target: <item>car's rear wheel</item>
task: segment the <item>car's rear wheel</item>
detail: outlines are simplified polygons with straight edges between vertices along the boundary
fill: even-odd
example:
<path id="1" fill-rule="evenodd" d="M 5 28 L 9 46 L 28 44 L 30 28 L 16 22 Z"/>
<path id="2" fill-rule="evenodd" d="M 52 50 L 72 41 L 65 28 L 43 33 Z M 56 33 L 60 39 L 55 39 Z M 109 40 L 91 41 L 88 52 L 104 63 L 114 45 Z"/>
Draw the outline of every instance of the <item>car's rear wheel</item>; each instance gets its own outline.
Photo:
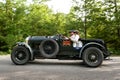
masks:
<path id="1" fill-rule="evenodd" d="M 11 56 L 11 60 L 12 60 L 14 64 L 21 65 L 25 64 L 29 61 L 29 57 L 30 57 L 28 49 L 23 46 L 15 46 L 12 51 Z"/>
<path id="2" fill-rule="evenodd" d="M 55 40 L 49 39 L 50 40 L 45 40 L 41 42 L 40 47 L 39 45 L 41 55 L 46 58 L 52 58 L 56 56 L 59 51 L 59 46 L 57 42 Z"/>
<path id="3" fill-rule="evenodd" d="M 103 61 L 104 58 L 103 55 L 102 51 L 100 49 L 93 47 L 89 47 L 91 48 L 87 48 L 83 53 L 83 61 L 87 66 L 92 67 L 97 67 L 101 65 Z"/>

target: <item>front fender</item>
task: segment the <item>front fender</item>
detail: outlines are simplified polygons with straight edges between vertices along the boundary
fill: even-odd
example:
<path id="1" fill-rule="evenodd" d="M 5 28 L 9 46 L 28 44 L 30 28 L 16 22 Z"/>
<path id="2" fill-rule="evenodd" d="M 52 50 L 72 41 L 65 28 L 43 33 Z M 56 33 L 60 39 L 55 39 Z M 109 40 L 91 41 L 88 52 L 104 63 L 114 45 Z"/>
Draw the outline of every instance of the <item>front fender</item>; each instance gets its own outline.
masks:
<path id="1" fill-rule="evenodd" d="M 81 49 L 79 54 L 79 58 L 82 58 L 82 54 L 86 48 L 91 47 L 100 47 L 100 48 L 105 50 L 103 51 L 106 51 L 104 46 L 98 43 L 94 42 L 92 42 L 85 44 Z"/>
<path id="2" fill-rule="evenodd" d="M 30 54 L 31 55 L 30 60 L 33 60 L 34 56 L 33 58 L 33 51 L 29 45 L 27 43 L 23 42 L 17 42 L 16 45 L 20 46 L 24 46 L 29 50 Z"/>

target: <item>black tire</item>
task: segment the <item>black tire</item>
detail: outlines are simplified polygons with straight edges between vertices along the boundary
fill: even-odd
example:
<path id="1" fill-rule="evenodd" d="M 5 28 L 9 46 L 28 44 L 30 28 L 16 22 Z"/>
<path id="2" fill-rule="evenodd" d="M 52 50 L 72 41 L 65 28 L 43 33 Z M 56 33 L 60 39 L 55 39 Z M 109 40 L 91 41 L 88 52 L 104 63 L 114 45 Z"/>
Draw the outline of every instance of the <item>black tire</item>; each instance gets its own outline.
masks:
<path id="1" fill-rule="evenodd" d="M 55 40 L 49 39 L 50 40 L 45 40 L 41 42 L 40 47 L 39 45 L 41 55 L 46 58 L 52 58 L 56 56 L 59 51 L 59 46 L 57 42 Z"/>
<path id="2" fill-rule="evenodd" d="M 11 60 L 12 60 L 14 64 L 19 65 L 23 65 L 27 63 L 28 62 L 30 57 L 28 49 L 23 46 L 15 46 L 12 51 L 11 56 Z"/>
<path id="3" fill-rule="evenodd" d="M 90 47 L 86 49 L 83 53 L 83 61 L 87 66 L 92 67 L 97 67 L 101 65 L 103 61 L 104 58 L 103 55 L 102 51 L 99 49 L 94 47 Z"/>

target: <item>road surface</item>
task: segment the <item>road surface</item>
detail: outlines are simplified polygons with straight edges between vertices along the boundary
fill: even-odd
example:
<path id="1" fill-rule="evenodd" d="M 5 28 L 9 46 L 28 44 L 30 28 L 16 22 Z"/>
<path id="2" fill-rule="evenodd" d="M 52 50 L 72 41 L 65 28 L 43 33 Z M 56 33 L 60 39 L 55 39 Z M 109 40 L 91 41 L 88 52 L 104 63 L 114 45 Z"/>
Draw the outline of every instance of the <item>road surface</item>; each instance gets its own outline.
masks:
<path id="1" fill-rule="evenodd" d="M 111 59 L 109 60 L 105 60 L 101 66 L 96 68 L 94 68 L 86 67 L 83 63 L 82 65 L 82 61 L 74 60 L 44 60 L 36 59 L 36 60 L 25 65 L 14 65 L 11 60 L 9 55 L 5 56 L 0 56 L 0 80 L 120 80 L 120 57 L 111 57 Z"/>

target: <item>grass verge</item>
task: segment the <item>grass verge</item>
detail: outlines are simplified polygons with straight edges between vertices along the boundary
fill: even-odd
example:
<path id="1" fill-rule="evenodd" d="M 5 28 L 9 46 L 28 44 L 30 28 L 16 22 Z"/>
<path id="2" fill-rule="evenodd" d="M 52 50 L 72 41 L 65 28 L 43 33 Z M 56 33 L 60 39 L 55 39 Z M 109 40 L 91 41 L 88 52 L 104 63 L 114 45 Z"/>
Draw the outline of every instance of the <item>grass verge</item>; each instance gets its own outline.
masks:
<path id="1" fill-rule="evenodd" d="M 10 53 L 6 52 L 0 52 L 0 55 L 8 55 Z"/>

